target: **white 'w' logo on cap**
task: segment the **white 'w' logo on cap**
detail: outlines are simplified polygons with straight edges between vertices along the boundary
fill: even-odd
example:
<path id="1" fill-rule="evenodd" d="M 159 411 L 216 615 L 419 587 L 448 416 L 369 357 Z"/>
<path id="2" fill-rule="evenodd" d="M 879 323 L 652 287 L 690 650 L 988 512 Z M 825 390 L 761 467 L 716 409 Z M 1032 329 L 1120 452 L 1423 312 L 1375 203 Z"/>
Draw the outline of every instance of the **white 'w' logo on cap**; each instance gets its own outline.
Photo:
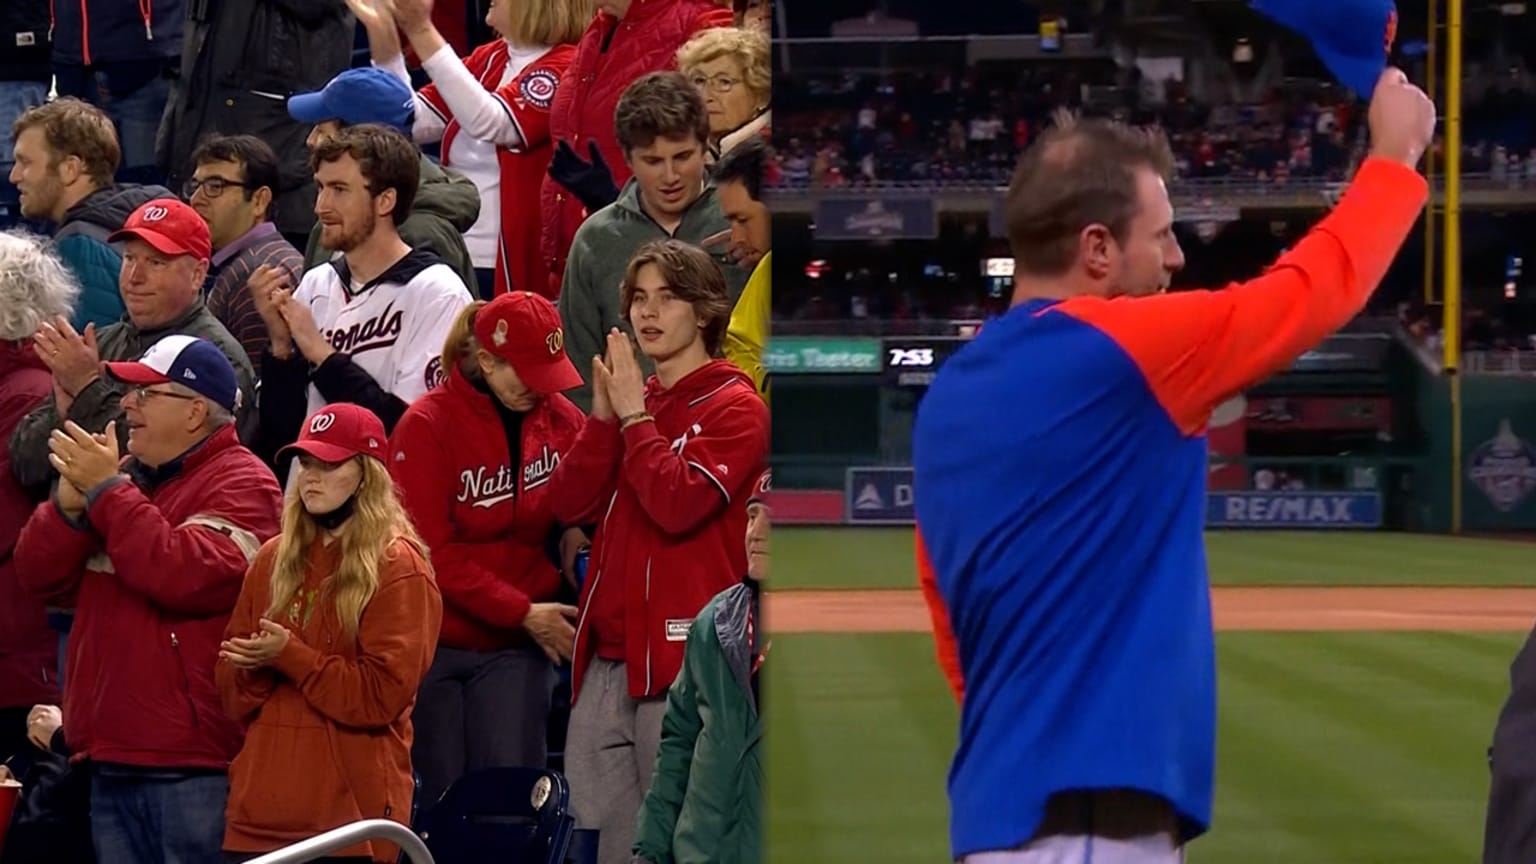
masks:
<path id="1" fill-rule="evenodd" d="M 328 430 L 334 423 L 335 415 L 332 413 L 326 413 L 318 414 L 311 419 L 309 426 L 309 430 L 310 434 L 319 434 Z"/>
<path id="2" fill-rule="evenodd" d="M 147 207 L 143 212 L 142 221 L 147 222 L 154 222 L 161 221 L 169 215 L 169 209 L 159 205 Z"/>

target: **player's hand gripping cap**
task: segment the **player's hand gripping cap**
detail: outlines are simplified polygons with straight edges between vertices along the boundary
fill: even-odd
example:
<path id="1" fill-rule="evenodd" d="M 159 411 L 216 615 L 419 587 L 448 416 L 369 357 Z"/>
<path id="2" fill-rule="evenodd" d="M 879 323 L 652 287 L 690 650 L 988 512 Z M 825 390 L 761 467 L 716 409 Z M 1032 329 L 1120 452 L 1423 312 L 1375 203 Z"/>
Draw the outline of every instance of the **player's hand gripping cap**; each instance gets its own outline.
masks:
<path id="1" fill-rule="evenodd" d="M 1384 70 L 1396 35 L 1397 13 L 1393 0 L 1253 0 L 1253 8 L 1306 38 L 1320 60 L 1340 82 L 1362 99 L 1370 98 Z"/>

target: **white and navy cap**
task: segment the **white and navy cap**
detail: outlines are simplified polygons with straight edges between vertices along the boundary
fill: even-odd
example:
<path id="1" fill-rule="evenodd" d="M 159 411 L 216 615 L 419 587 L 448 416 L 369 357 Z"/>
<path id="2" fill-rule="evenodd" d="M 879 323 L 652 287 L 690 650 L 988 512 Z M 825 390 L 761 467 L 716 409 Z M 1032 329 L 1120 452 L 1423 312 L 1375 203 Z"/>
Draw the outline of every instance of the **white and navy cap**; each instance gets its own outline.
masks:
<path id="1" fill-rule="evenodd" d="M 209 341 L 182 334 L 175 334 L 163 338 L 150 347 L 137 361 L 105 363 L 106 371 L 113 378 L 132 385 L 147 385 L 170 383 L 182 385 L 232 413 L 236 411 L 240 402 L 239 386 L 235 370 L 223 351 Z"/>

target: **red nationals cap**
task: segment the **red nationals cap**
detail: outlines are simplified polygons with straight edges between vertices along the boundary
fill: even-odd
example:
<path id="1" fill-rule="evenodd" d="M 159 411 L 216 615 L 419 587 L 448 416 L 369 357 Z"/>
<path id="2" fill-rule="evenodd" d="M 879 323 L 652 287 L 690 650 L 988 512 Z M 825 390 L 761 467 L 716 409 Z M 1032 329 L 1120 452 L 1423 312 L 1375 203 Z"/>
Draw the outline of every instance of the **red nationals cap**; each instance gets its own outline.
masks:
<path id="1" fill-rule="evenodd" d="M 367 455 L 383 462 L 387 438 L 382 421 L 369 410 L 351 403 L 332 403 L 316 411 L 306 419 L 299 438 L 296 442 L 280 449 L 278 459 L 300 451 L 326 463 L 339 463 L 357 455 Z"/>
<path id="2" fill-rule="evenodd" d="M 473 327 L 475 337 L 480 346 L 509 364 L 520 379 L 532 390 L 543 395 L 555 394 L 581 385 L 582 379 L 565 352 L 562 324 L 557 308 L 545 297 L 526 291 L 512 291 L 496 297 L 476 312 Z"/>
<path id="3" fill-rule="evenodd" d="M 206 262 L 211 256 L 211 242 L 209 229 L 205 221 L 187 204 L 173 198 L 158 198 L 147 202 L 132 212 L 121 229 L 109 235 L 109 243 L 132 238 L 140 239 L 163 254 L 176 256 L 189 255 Z"/>

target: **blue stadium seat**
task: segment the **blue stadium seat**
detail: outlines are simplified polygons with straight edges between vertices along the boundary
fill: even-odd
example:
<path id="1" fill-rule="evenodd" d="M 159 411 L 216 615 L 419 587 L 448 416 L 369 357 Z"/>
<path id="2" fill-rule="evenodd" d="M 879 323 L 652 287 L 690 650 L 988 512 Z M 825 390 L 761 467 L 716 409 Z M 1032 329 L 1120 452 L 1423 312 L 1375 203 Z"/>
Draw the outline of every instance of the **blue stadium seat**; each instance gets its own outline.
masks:
<path id="1" fill-rule="evenodd" d="M 563 864 L 574 826 L 569 811 L 569 787 L 562 775 L 553 771 L 500 766 L 471 772 L 454 783 L 439 801 L 426 808 L 416 828 L 438 864 L 480 864 L 493 861 L 503 864 Z"/>
<path id="2" fill-rule="evenodd" d="M 571 836 L 566 858 L 566 864 L 598 864 L 598 841 L 599 831 L 592 829 L 575 829 Z"/>

